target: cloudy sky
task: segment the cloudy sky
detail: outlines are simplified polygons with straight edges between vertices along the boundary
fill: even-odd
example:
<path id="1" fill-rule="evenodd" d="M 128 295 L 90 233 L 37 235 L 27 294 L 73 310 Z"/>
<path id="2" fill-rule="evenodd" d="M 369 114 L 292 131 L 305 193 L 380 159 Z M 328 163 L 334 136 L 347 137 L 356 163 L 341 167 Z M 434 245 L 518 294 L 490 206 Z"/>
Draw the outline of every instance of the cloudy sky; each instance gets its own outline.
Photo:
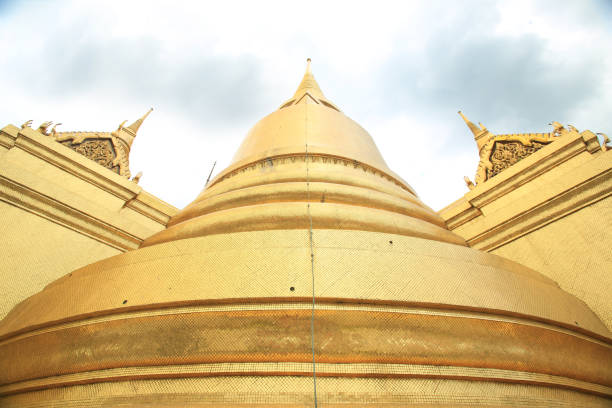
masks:
<path id="1" fill-rule="evenodd" d="M 214 161 L 218 161 L 215 174 L 227 166 L 245 134 L 261 118 L 271 112 L 292 95 L 303 75 L 306 57 L 312 57 L 314 74 L 327 97 L 370 132 L 390 167 L 413 186 L 426 203 L 438 210 L 466 193 L 463 175 L 473 178 L 478 160 L 473 138 L 456 111 L 462 109 L 473 122 L 482 121 L 493 133 L 546 132 L 552 120 L 597 132 L 612 133 L 612 1 L 434 1 L 278 1 L 181 1 L 33 1 L 13 2 L 0 0 L 0 126 L 50 120 L 63 123 L 59 130 L 112 131 L 124 120 L 134 121 L 150 107 L 156 108 L 141 128 L 131 152 L 131 173 L 145 172 L 140 185 L 162 199 L 180 208 L 192 201 L 202 188 Z"/>

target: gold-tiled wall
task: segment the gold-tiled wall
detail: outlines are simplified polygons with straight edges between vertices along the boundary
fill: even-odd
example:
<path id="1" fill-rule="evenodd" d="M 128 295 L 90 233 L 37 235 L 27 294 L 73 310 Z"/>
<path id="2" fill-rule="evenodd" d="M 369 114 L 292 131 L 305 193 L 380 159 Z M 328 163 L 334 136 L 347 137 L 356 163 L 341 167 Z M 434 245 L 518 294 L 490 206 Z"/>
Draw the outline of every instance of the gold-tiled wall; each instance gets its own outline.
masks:
<path id="1" fill-rule="evenodd" d="M 0 267 L 0 320 L 4 317 L 15 304 L 41 290 L 50 282 L 79 267 L 122 252 L 117 249 L 37 215 L 0 201 L 0 212 L 2 220 L 0 228 L 2 263 Z"/>
<path id="2" fill-rule="evenodd" d="M 595 313 L 599 316 L 609 329 L 612 329 L 612 250 L 610 250 L 610 232 L 612 228 L 612 197 L 608 197 L 495 249 L 492 253 L 508 258 L 537 270 L 556 281 L 562 288 L 586 302 Z"/>
<path id="3" fill-rule="evenodd" d="M 51 137 L 27 127 L 21 128 L 9 125 L 0 130 L 0 320 L 16 305 L 29 296 L 42 290 L 47 284 L 79 267 L 138 247 L 145 238 L 163 229 L 177 209 L 146 192 L 136 183 L 119 175 L 57 142 Z"/>
<path id="4" fill-rule="evenodd" d="M 589 131 L 564 135 L 485 182 L 479 184 L 462 197 L 439 212 L 451 230 L 465 239 L 470 247 L 493 253 L 523 264 L 551 278 L 563 289 L 585 302 L 605 324 L 608 329 L 612 329 L 612 252 L 610 248 L 612 225 L 612 152 L 607 146 L 601 146 L 595 134 Z"/>

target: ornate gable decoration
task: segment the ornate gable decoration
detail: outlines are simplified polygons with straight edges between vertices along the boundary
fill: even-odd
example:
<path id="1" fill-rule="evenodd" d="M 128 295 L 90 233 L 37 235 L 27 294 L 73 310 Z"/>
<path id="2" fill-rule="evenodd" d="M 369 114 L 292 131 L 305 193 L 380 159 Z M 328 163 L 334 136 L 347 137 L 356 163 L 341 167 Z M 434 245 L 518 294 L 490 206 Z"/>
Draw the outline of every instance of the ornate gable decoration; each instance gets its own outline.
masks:
<path id="1" fill-rule="evenodd" d="M 493 135 L 485 145 L 481 151 L 480 160 L 477 170 L 475 181 L 476 184 L 483 182 L 497 175 L 502 171 L 535 152 L 547 144 L 551 143 L 555 137 L 553 133 L 533 133 L 531 134 L 523 134 Z"/>
<path id="2" fill-rule="evenodd" d="M 479 154 L 480 158 L 475 177 L 474 184 L 466 176 L 464 179 L 469 188 L 472 189 L 477 185 L 484 182 L 493 177 L 552 142 L 557 138 L 566 134 L 574 133 L 578 134 L 578 130 L 572 125 L 568 125 L 566 129 L 563 125 L 558 122 L 553 122 L 549 124 L 553 126 L 553 131 L 549 133 L 532 133 L 493 135 L 481 123 L 479 128 L 465 117 L 461 111 L 459 112 L 473 134 L 479 150 Z"/>
<path id="3" fill-rule="evenodd" d="M 37 131 L 52 138 L 59 143 L 94 161 L 104 167 L 118 174 L 127 178 L 131 177 L 129 166 L 129 154 L 131 146 L 139 128 L 142 123 L 152 110 L 152 107 L 144 116 L 136 121 L 128 127 L 124 127 L 125 121 L 118 126 L 117 130 L 110 132 L 57 132 L 56 127 L 62 123 L 55 124 L 49 132 L 48 129 L 54 122 L 45 122 L 40 125 Z M 30 127 L 32 120 L 22 124 L 22 128 Z"/>
<path id="4" fill-rule="evenodd" d="M 543 147 L 546 143 L 541 143 L 533 141 L 531 145 L 524 145 L 520 142 L 496 141 L 493 147 L 490 159 L 492 168 L 486 171 L 488 179 L 498 174 L 503 170 L 507 168 Z"/>
<path id="5" fill-rule="evenodd" d="M 55 140 L 65 146 L 66 146 L 118 174 L 130 178 L 129 163 L 129 153 L 119 141 L 119 139 L 108 132 L 63 132 L 55 134 Z"/>

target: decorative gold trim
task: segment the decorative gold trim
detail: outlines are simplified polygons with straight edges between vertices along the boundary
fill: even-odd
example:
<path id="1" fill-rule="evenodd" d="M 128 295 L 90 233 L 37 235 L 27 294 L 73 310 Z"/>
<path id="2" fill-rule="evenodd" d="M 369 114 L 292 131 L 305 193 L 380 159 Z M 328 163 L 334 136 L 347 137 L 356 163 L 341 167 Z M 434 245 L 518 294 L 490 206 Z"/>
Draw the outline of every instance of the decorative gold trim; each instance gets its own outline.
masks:
<path id="1" fill-rule="evenodd" d="M 4 177 L 0 175 L 0 200 L 1 200 L 47 219 L 117 249 L 124 251 L 138 248 L 142 240 L 131 234 L 73 208 Z"/>
<path id="2" fill-rule="evenodd" d="M 77 316 L 78 320 L 55 322 L 41 328 L 34 328 L 28 331 L 5 335 L 0 341 L 0 346 L 30 337 L 71 328 L 120 320 L 148 317 L 213 312 L 259 311 L 278 310 L 311 310 L 312 306 L 307 299 L 294 298 L 290 299 L 272 298 L 252 298 L 247 302 L 243 299 L 214 299 L 203 301 L 188 301 L 184 305 L 164 304 L 151 305 L 155 308 L 137 308 L 126 311 L 107 311 L 107 314 L 96 316 Z M 552 321 L 546 322 L 531 316 L 510 315 L 502 311 L 479 310 L 478 308 L 468 309 L 455 306 L 411 303 L 407 302 L 375 301 L 360 299 L 348 299 L 317 298 L 316 310 L 363 311 L 464 318 L 518 324 L 552 331 L 568 335 L 606 347 L 612 347 L 612 338 L 604 338 L 595 333 L 589 332 L 579 327 L 568 328 Z"/>
<path id="3" fill-rule="evenodd" d="M 312 364 L 295 362 L 247 362 L 235 363 L 225 362 L 221 363 L 187 364 L 175 365 L 126 367 L 87 371 L 73 374 L 60 375 L 8 384 L 0 387 L 0 396 L 74 385 L 133 380 L 204 377 L 213 376 L 219 377 L 228 376 L 312 376 Z M 505 383 L 518 383 L 570 389 L 607 397 L 612 397 L 612 388 L 603 385 L 555 375 L 491 368 L 410 364 L 345 363 L 340 364 L 328 363 L 317 363 L 317 376 L 324 377 L 377 378 L 413 378 L 450 379 L 470 381 L 487 381 Z"/>
<path id="4" fill-rule="evenodd" d="M 496 226 L 472 238 L 467 241 L 469 246 L 478 249 L 489 252 L 511 241 L 519 238 L 541 227 L 580 209 L 612 195 L 612 168 L 601 174 L 558 195 L 553 199 L 545 202 L 514 218 Z"/>
<path id="5" fill-rule="evenodd" d="M 307 159 L 314 163 L 319 161 L 324 163 L 335 164 L 340 164 L 346 166 L 352 166 L 356 169 L 361 169 L 366 173 L 370 173 L 378 176 L 392 183 L 415 196 L 417 196 L 413 189 L 386 173 L 364 163 L 342 157 L 323 154 L 311 153 L 307 155 L 304 153 L 291 154 L 268 157 L 242 166 L 234 169 L 227 173 L 217 177 L 209 186 L 209 188 L 225 180 L 246 172 L 255 170 L 259 168 L 263 168 L 280 164 L 284 164 L 287 160 L 294 161 L 298 160 L 303 161 Z"/>
<path id="6" fill-rule="evenodd" d="M 80 178 L 126 201 L 131 199 L 141 192 L 143 188 L 134 183 L 131 183 L 123 177 L 111 172 L 99 171 L 101 167 L 80 154 L 69 149 L 65 152 L 59 152 L 50 144 L 57 145 L 53 139 L 42 137 L 36 133 L 32 134 L 30 129 L 26 129 L 21 131 L 15 142 L 15 146 L 20 148 L 52 164 L 59 168 Z"/>
<path id="7" fill-rule="evenodd" d="M 484 146 L 480 152 L 480 159 L 475 178 L 476 185 L 484 182 L 498 174 L 502 171 L 536 151 L 544 145 L 552 142 L 554 139 L 553 133 L 533 133 L 529 134 L 519 134 L 493 135 Z M 523 151 L 517 149 L 514 151 L 508 149 L 506 153 L 510 153 L 510 157 L 496 160 L 493 156 L 497 148 L 509 142 L 514 142 L 519 143 L 523 146 L 536 147 L 535 149 L 526 149 Z M 494 168 L 498 167 L 498 162 L 503 162 L 503 168 L 494 172 Z"/>

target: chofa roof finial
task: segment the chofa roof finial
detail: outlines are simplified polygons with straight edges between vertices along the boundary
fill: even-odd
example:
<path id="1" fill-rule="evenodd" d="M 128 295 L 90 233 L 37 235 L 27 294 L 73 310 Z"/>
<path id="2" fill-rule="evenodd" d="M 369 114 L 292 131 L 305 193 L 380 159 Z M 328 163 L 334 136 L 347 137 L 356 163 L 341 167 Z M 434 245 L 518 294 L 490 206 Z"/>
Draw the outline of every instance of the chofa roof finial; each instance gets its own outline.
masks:
<path id="1" fill-rule="evenodd" d="M 135 136 L 139 128 L 148 115 L 153 111 L 153 108 L 150 108 L 148 112 L 125 129 L 131 130 Z"/>
<path id="2" fill-rule="evenodd" d="M 463 119 L 471 131 L 474 135 L 476 138 L 481 132 L 482 134 L 483 129 L 480 129 L 473 123 L 463 114 L 461 110 L 459 110 L 458 113 Z"/>

